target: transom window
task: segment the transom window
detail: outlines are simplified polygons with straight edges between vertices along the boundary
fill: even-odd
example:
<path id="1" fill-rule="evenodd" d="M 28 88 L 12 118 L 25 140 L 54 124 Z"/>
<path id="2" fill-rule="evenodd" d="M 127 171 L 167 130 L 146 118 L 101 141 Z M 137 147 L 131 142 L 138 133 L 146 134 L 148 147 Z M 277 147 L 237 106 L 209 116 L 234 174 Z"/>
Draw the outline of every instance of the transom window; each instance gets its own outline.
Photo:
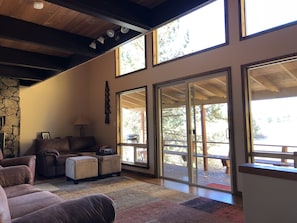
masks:
<path id="1" fill-rule="evenodd" d="M 225 21 L 225 13 L 224 0 L 215 0 L 217 1 L 212 1 L 208 4 L 187 15 L 157 29 L 154 33 L 154 64 L 158 64 L 164 62 L 196 52 L 204 50 L 222 44 L 226 42 Z"/>
<path id="2" fill-rule="evenodd" d="M 283 1 L 275 0 L 242 0 L 242 6 L 243 36 L 247 36 L 267 30 L 283 25 L 297 21 L 297 15 L 296 11 L 297 7 L 297 0 L 281 0 Z"/>
<path id="3" fill-rule="evenodd" d="M 117 59 L 117 63 L 116 76 L 120 76 L 123 75 L 143 69 L 146 67 L 145 54 L 145 36 L 142 36 L 138 38 L 119 47 L 116 51 Z"/>
<path id="4" fill-rule="evenodd" d="M 136 89 L 118 93 L 117 97 L 118 99 L 119 116 L 118 117 L 118 137 L 117 141 L 118 151 L 120 151 L 122 163 L 124 164 L 147 167 L 148 165 L 147 140 L 147 128 L 146 105 L 146 88 L 144 87 L 142 88 Z"/>
<path id="5" fill-rule="evenodd" d="M 297 123 L 297 58 L 288 58 L 287 60 L 275 61 L 269 63 L 252 66 L 247 69 L 249 93 L 249 120 L 250 129 L 251 149 L 249 154 L 252 162 L 273 165 L 293 167 L 296 163 L 294 165 L 294 152 L 297 152 L 297 143 L 295 131 Z"/>

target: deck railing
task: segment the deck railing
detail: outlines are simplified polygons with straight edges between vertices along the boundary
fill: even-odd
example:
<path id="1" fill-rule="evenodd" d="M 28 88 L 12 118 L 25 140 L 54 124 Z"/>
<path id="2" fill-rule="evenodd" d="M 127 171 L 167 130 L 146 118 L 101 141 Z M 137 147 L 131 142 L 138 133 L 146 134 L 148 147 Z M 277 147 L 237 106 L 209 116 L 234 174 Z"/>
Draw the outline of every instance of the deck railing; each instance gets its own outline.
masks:
<path id="1" fill-rule="evenodd" d="M 267 164 L 280 166 L 297 167 L 297 151 L 290 151 L 292 152 L 289 152 L 289 148 L 296 148 L 296 150 L 297 150 L 297 146 L 280 145 L 262 144 L 254 144 L 254 149 L 255 150 L 250 153 L 251 158 L 253 159 L 255 163 Z M 264 150 L 256 149 L 260 147 L 281 148 L 277 150 L 279 151 Z"/>
<path id="2" fill-rule="evenodd" d="M 250 152 L 249 155 L 252 159 L 254 163 L 266 164 L 271 165 L 282 166 L 293 167 L 297 168 L 297 146 L 285 145 L 258 144 L 254 144 L 254 151 Z M 193 153 L 193 157 L 200 157 L 204 159 L 204 162 L 206 162 L 210 159 L 221 159 L 223 164 L 227 161 L 229 164 L 230 157 L 228 151 L 228 155 L 213 155 L 206 153 L 201 154 Z M 164 140 L 163 145 L 164 147 L 187 148 L 186 142 L 181 140 Z M 189 154 L 186 152 L 167 150 L 162 151 L 167 154 L 186 156 Z M 281 148 L 277 151 L 265 150 L 256 149 L 260 147 Z M 229 142 L 207 142 L 207 144 L 222 144 L 229 145 Z M 296 151 L 293 151 L 294 149 L 290 152 L 288 148 L 296 148 Z M 200 141 L 193 141 L 193 143 L 203 143 Z M 278 149 L 273 149 L 276 150 Z"/>

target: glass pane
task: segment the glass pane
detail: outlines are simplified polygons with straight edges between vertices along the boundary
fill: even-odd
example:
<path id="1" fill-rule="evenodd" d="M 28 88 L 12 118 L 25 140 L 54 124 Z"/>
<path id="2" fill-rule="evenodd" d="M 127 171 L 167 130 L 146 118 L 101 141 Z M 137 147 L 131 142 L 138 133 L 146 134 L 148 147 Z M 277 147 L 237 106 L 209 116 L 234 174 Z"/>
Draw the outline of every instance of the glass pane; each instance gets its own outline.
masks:
<path id="1" fill-rule="evenodd" d="M 143 163 L 147 163 L 147 148 L 141 148 L 137 147 L 136 150 L 136 162 Z"/>
<path id="2" fill-rule="evenodd" d="M 273 153 L 271 154 L 260 156 L 256 155 L 255 161 L 261 163 L 267 163 L 286 166 L 288 161 L 293 167 L 292 156 L 290 160 L 283 157 L 275 157 L 275 153 L 292 153 L 297 151 L 297 143 L 295 131 L 297 123 L 297 60 L 293 58 L 285 61 L 277 61 L 268 65 L 267 64 L 253 68 L 249 68 L 248 70 L 250 97 L 251 120 L 252 120 L 251 126 L 252 142 L 254 152 Z"/>
<path id="3" fill-rule="evenodd" d="M 119 65 L 118 76 L 133 72 L 145 68 L 145 36 L 142 36 L 130 42 L 129 42 L 118 48 L 119 57 L 118 64 Z"/>
<path id="4" fill-rule="evenodd" d="M 211 76 L 202 80 L 198 80 L 190 83 L 192 103 L 192 116 L 195 128 L 194 139 L 193 168 L 193 183 L 201 186 L 212 187 L 219 189 L 231 191 L 230 164 L 230 152 L 229 136 L 228 109 L 227 74 L 225 71 L 224 73 Z"/>
<path id="5" fill-rule="evenodd" d="M 188 182 L 187 162 L 188 156 L 187 133 L 186 105 L 186 93 L 185 95 L 186 85 L 182 84 L 162 88 L 160 92 L 161 102 L 161 116 L 162 130 L 161 128 L 163 144 L 162 150 L 163 152 L 163 176 L 168 178 L 182 180 Z"/>
<path id="6" fill-rule="evenodd" d="M 204 171 L 204 162 L 203 158 L 195 158 L 193 164 L 195 164 L 195 166 L 193 169 L 193 174 L 194 184 L 215 189 L 217 189 L 227 191 L 231 191 L 230 176 L 229 174 L 226 174 L 226 170 L 224 165 L 223 167 L 221 160 L 217 159 L 208 159 L 209 165 L 209 171 Z"/>
<path id="7" fill-rule="evenodd" d="M 244 10 L 245 14 L 245 26 L 246 36 L 257 33 L 263 31 L 295 21 L 297 20 L 297 15 L 296 11 L 297 5 L 297 0 L 281 0 L 283 1 L 275 0 L 245 0 Z"/>
<path id="8" fill-rule="evenodd" d="M 216 0 L 201 8 L 156 30 L 157 40 L 156 38 L 157 52 L 154 53 L 157 54 L 155 63 L 160 63 L 183 56 L 188 54 L 206 49 L 226 42 L 225 31 L 225 19 L 224 0 Z"/>
<path id="9" fill-rule="evenodd" d="M 120 116 L 118 125 L 119 127 L 118 147 L 121 151 L 122 158 L 122 162 L 137 165 L 141 164 L 142 166 L 147 164 L 148 159 L 147 158 L 147 129 L 146 106 L 146 88 L 142 88 L 134 90 L 128 91 L 119 94 L 119 112 Z"/>
<path id="10" fill-rule="evenodd" d="M 133 163 L 134 163 L 134 148 L 131 146 L 121 146 L 121 151 L 122 149 L 121 154 L 122 162 Z"/>

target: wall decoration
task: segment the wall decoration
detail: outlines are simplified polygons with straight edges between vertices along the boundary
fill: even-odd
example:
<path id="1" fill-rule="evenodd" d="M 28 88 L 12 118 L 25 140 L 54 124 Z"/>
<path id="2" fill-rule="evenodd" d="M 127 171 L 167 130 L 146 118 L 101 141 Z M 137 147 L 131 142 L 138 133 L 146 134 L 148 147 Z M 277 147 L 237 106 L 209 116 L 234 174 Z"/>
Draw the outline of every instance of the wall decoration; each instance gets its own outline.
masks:
<path id="1" fill-rule="evenodd" d="M 50 136 L 50 132 L 41 132 L 41 138 L 44 139 L 50 139 L 51 137 Z"/>
<path id="2" fill-rule="evenodd" d="M 110 91 L 108 81 L 106 81 L 105 84 L 105 123 L 108 124 L 110 123 L 110 119 L 109 115 L 111 114 L 110 105 Z"/>

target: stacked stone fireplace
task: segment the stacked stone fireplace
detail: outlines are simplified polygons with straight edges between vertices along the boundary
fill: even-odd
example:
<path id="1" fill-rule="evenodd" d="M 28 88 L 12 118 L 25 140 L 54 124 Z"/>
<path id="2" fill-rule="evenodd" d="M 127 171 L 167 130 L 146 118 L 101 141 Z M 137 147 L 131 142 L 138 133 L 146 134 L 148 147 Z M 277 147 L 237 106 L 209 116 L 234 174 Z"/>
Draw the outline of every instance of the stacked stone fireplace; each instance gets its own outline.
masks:
<path id="1" fill-rule="evenodd" d="M 12 157 L 18 155 L 19 151 L 20 126 L 20 108 L 19 101 L 20 103 L 19 90 L 19 80 L 5 77 L 0 77 L 0 102 L 1 100 L 0 109 L 0 133 L 4 133 L 4 146 L 1 148 L 5 157 Z"/>

